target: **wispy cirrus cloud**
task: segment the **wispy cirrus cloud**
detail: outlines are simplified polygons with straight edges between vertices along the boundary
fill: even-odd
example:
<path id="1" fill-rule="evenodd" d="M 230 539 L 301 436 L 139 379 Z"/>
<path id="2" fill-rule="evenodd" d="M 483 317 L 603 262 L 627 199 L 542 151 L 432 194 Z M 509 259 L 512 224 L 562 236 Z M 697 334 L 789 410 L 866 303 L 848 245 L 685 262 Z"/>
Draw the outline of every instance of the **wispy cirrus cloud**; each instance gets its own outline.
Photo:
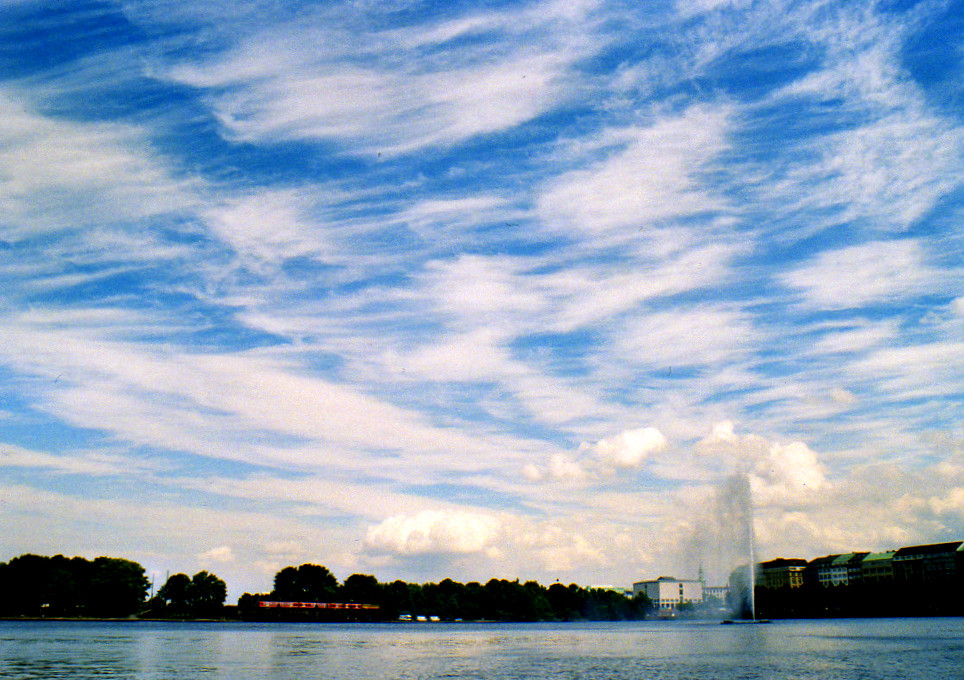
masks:
<path id="1" fill-rule="evenodd" d="M 183 208 L 192 202 L 192 183 L 189 178 L 178 177 L 170 166 L 151 146 L 145 130 L 124 123 L 78 122 L 46 116 L 30 106 L 30 98 L 8 87 L 0 89 L 0 137 L 3 141 L 0 164 L 4 179 L 0 185 L 0 204 L 8 218 L 2 233 L 6 239 L 23 239 L 44 231 L 63 229 L 66 223 L 75 228 L 96 226 L 107 220 L 142 219 Z"/>
<path id="2" fill-rule="evenodd" d="M 295 24 L 247 37 L 232 53 L 211 63 L 178 66 L 168 73 L 172 80 L 206 90 L 211 105 L 226 134 L 243 141 L 333 140 L 348 152 L 365 155 L 407 153 L 426 147 L 448 146 L 482 134 L 502 131 L 537 117 L 566 99 L 570 80 L 568 68 L 587 51 L 588 43 L 578 40 L 580 11 L 573 18 L 550 8 L 545 12 L 523 10 L 511 13 L 488 13 L 404 31 L 373 31 L 362 47 L 348 34 Z M 558 31 L 559 27 L 570 29 L 571 38 Z M 531 41 L 533 34 L 544 40 Z"/>
<path id="3" fill-rule="evenodd" d="M 726 146 L 727 112 L 725 107 L 713 108 L 696 106 L 679 115 L 663 115 L 652 126 L 608 131 L 597 143 L 603 153 L 609 152 L 602 160 L 591 159 L 588 169 L 573 170 L 550 181 L 539 202 L 540 215 L 547 223 L 558 229 L 605 242 L 615 233 L 628 240 L 634 232 L 644 231 L 636 238 L 645 238 L 663 221 L 718 211 L 725 206 L 725 201 L 698 181 L 698 176 Z M 672 231 L 660 232 L 657 228 L 655 238 L 672 238 Z"/>
<path id="4" fill-rule="evenodd" d="M 141 3 L 48 13 L 26 2 L 7 17 L 0 94 L 0 278 L 5 292 L 0 307 L 0 481 L 6 526 L 33 528 L 5 544 L 33 551 L 127 552 L 168 570 L 219 569 L 236 590 L 261 590 L 272 571 L 292 561 L 318 561 L 340 570 L 416 579 L 514 577 L 629 583 L 647 574 L 695 572 L 689 539 L 720 478 L 741 464 L 755 479 L 763 553 L 803 556 L 960 536 L 960 347 L 964 339 L 958 230 L 962 128 L 952 89 L 961 38 L 934 33 L 957 7 L 939 2 L 890 9 L 841 3 L 757 3 L 709 1 L 632 6 L 609 2 L 454 5 L 359 3 Z M 41 27 L 57 33 L 40 54 L 24 37 Z M 170 540 L 146 535 L 153 515 Z"/>
<path id="5" fill-rule="evenodd" d="M 927 262 L 927 257 L 917 240 L 906 240 L 870 242 L 837 250 L 825 250 L 812 261 L 781 276 L 784 283 L 801 291 L 808 303 L 823 309 L 842 309 L 890 303 L 895 300 L 913 298 L 940 288 L 942 273 Z"/>

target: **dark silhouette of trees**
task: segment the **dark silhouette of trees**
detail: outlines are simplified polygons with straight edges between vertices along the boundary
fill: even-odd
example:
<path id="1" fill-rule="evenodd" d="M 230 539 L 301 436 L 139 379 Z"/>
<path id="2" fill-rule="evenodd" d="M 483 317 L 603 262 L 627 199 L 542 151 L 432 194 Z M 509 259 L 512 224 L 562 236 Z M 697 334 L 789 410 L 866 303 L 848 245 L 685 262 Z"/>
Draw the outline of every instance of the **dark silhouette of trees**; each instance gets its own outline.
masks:
<path id="1" fill-rule="evenodd" d="M 324 620 L 395 620 L 401 615 L 452 620 L 550 621 L 557 620 L 615 620 L 644 618 L 650 604 L 644 597 L 631 599 L 621 593 L 556 583 L 547 588 L 534 581 L 492 579 L 483 585 L 475 581 L 465 584 L 447 578 L 438 583 L 412 584 L 399 580 L 383 584 L 370 574 L 351 574 L 342 585 L 326 567 L 315 564 L 285 567 L 275 574 L 273 592 L 254 595 L 246 593 L 238 600 L 237 614 L 244 618 Z M 0 563 L 0 615 L 48 617 L 60 616 L 125 617 L 137 614 L 161 618 L 224 618 L 227 584 L 217 576 L 204 570 L 190 577 L 183 573 L 172 574 L 145 606 L 149 583 L 141 565 L 124 559 L 100 557 L 92 561 L 78 557 L 26 555 Z M 258 603 L 263 601 L 375 605 L 378 609 L 355 607 L 309 608 L 261 608 Z"/>
<path id="2" fill-rule="evenodd" d="M 195 617 L 220 617 L 227 593 L 227 588 L 225 582 L 213 574 L 206 571 L 201 571 L 192 577 L 189 591 L 192 610 Z"/>
<path id="3" fill-rule="evenodd" d="M 359 574 L 353 574 L 347 578 L 341 588 L 341 597 L 343 601 L 354 603 L 376 603 L 380 601 L 382 597 L 382 587 L 374 576 Z"/>
<path id="4" fill-rule="evenodd" d="M 135 562 L 124 559 L 104 557 L 98 557 L 94 561 L 90 576 L 89 588 L 91 595 L 88 605 L 88 612 L 95 616 L 129 616 L 138 613 L 149 590 L 149 582 L 142 566 Z"/>
<path id="5" fill-rule="evenodd" d="M 126 559 L 99 557 L 92 561 L 79 557 L 69 558 L 59 555 L 52 557 L 25 554 L 0 564 L 0 614 L 8 616 L 59 617 L 63 616 L 126 617 L 139 613 L 149 588 L 149 582 L 141 565 Z"/>
<path id="6" fill-rule="evenodd" d="M 283 601 L 316 602 L 334 602 L 338 591 L 337 579 L 326 567 L 314 564 L 303 564 L 298 567 L 287 567 L 278 572 L 274 579 L 274 589 L 271 594 L 272 598 Z"/>
<path id="7" fill-rule="evenodd" d="M 412 584 L 400 580 L 380 584 L 373 575 L 351 574 L 341 586 L 327 568 L 306 564 L 299 567 L 286 567 L 276 574 L 273 592 L 266 594 L 244 594 L 238 601 L 240 617 L 267 620 L 396 620 L 401 616 L 447 620 L 551 621 L 574 620 L 630 620 L 644 618 L 652 605 L 644 595 L 629 599 L 623 593 L 602 589 L 586 589 L 573 584 L 567 586 L 557 583 L 547 588 L 534 581 L 492 579 L 483 585 L 477 582 L 463 584 L 447 578 L 438 583 Z M 340 610 L 305 608 L 259 607 L 259 601 L 351 603 L 377 605 L 376 611 Z"/>
<path id="8" fill-rule="evenodd" d="M 191 578 L 182 573 L 171 575 L 149 603 L 148 612 L 151 616 L 165 618 L 221 618 L 223 614 L 223 606 L 227 591 L 225 582 L 213 574 L 202 570 Z"/>
<path id="9" fill-rule="evenodd" d="M 161 615 L 186 616 L 190 610 L 191 602 L 190 598 L 191 580 L 187 574 L 179 573 L 169 576 L 167 581 L 161 586 L 151 604 L 152 614 Z"/>

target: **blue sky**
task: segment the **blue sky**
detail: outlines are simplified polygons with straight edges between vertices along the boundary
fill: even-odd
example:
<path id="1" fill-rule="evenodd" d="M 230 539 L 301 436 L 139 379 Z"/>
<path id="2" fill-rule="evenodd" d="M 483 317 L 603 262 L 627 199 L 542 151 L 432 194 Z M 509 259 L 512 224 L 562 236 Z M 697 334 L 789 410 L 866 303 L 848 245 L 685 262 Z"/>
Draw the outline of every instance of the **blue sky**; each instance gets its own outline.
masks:
<path id="1" fill-rule="evenodd" d="M 24 552 L 125 556 L 156 574 L 213 569 L 236 593 L 267 590 L 278 567 L 310 561 L 328 565 L 340 579 L 357 572 L 410 580 L 513 578 L 623 584 L 667 573 L 690 577 L 702 562 L 714 579 L 728 568 L 715 489 L 735 469 L 751 475 L 761 557 L 814 555 L 964 538 L 964 5 L 960 2 L 408 2 L 3 2 L 0 6 L 0 495 L 3 560 Z"/>

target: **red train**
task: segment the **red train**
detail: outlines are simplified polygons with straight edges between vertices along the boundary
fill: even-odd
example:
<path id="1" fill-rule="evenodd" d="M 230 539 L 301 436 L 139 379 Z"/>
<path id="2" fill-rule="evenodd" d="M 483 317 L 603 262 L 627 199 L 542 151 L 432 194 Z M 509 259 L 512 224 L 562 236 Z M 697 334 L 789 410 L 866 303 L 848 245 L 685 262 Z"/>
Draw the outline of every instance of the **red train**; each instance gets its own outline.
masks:
<path id="1" fill-rule="evenodd" d="M 312 602 L 263 601 L 259 601 L 259 608 L 305 609 L 322 609 L 345 610 L 378 610 L 380 605 L 357 603 L 334 603 Z"/>

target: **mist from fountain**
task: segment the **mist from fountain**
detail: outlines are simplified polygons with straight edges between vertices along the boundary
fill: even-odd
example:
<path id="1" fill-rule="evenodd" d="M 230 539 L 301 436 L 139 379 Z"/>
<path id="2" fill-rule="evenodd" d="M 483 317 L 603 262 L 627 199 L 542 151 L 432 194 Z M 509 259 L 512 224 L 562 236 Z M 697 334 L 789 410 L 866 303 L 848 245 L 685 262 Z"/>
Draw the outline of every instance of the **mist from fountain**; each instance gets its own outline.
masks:
<path id="1" fill-rule="evenodd" d="M 696 521 L 686 560 L 696 570 L 695 565 L 699 565 L 713 582 L 726 582 L 742 592 L 731 592 L 731 616 L 741 618 L 747 609 L 752 621 L 756 618 L 755 590 L 756 586 L 756 552 L 752 495 L 749 475 L 743 471 L 728 477 L 717 485 L 715 493 L 703 515 Z M 746 569 L 746 578 L 730 578 L 735 574 L 740 575 L 744 564 Z"/>

